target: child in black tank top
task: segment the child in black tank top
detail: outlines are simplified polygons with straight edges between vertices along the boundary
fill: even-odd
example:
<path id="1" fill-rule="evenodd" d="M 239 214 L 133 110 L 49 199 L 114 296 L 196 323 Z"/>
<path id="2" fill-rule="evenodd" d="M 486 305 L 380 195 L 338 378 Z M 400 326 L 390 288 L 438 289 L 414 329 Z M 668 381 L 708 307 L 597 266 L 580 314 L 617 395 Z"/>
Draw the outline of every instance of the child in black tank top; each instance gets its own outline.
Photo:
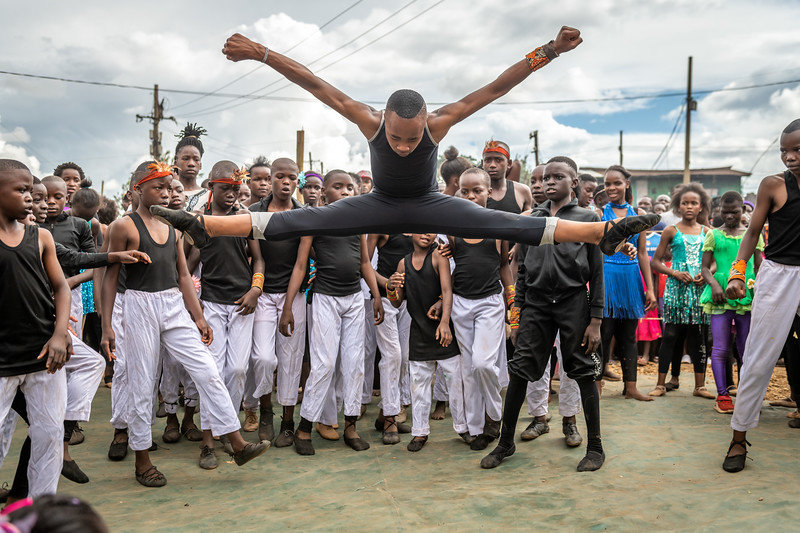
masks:
<path id="1" fill-rule="evenodd" d="M 176 238 L 175 231 L 150 215 L 149 207 L 156 204 L 165 205 L 169 202 L 172 174 L 166 165 L 147 162 L 138 167 L 132 180 L 140 202 L 138 210 L 109 232 L 110 251 L 136 247 L 149 255 L 152 263 L 147 265 L 130 265 L 127 269 L 125 301 L 125 333 L 126 365 L 130 380 L 129 396 L 132 403 L 129 424 L 129 445 L 136 453 L 135 473 L 137 481 L 146 486 L 154 487 L 166 485 L 166 478 L 150 461 L 148 450 L 153 443 L 151 431 L 153 399 L 161 363 L 161 343 L 172 356 L 183 365 L 197 386 L 201 401 L 201 426 L 219 436 L 228 435 L 236 464 L 243 464 L 264 452 L 270 443 L 246 443 L 241 436 L 239 419 L 223 381 L 207 347 L 213 340 L 213 334 L 204 317 L 187 267 L 181 241 Z M 114 354 L 114 332 L 111 326 L 111 313 L 114 306 L 119 270 L 115 264 L 108 268 L 103 285 L 103 337 L 102 344 L 109 353 Z"/>
<path id="2" fill-rule="evenodd" d="M 40 429 L 31 435 L 31 458 L 37 466 L 29 482 L 29 496 L 34 497 L 56 492 L 62 465 L 64 419 L 67 391 L 65 372 L 58 372 L 65 364 L 71 348 L 67 331 L 70 302 L 69 288 L 57 260 L 54 241 L 50 233 L 33 226 L 25 226 L 18 221 L 30 213 L 33 178 L 26 166 L 16 160 L 0 159 L 0 299 L 3 303 L 0 324 L 0 385 L 0 420 L 5 419 L 18 388 L 35 408 L 30 410 L 29 421 Z"/>
<path id="3" fill-rule="evenodd" d="M 384 312 L 375 277 L 367 252 L 366 235 L 338 237 L 304 237 L 299 248 L 296 266 L 289 285 L 279 328 L 284 336 L 295 335 L 292 305 L 305 274 L 300 265 L 307 264 L 312 245 L 316 256 L 316 276 L 311 288 L 314 295 L 311 307 L 309 344 L 311 370 L 305 387 L 300 420 L 294 440 L 297 453 L 301 455 L 314 455 L 314 449 L 311 440 L 312 423 L 317 422 L 317 430 L 325 438 L 339 438 L 332 426 L 337 421 L 327 419 L 326 414 L 337 411 L 336 406 L 330 404 L 335 386 L 337 367 L 341 373 L 343 406 L 345 418 L 344 442 L 357 452 L 369 449 L 369 444 L 360 438 L 356 430 L 356 421 L 361 413 L 361 398 L 364 376 L 364 311 L 360 280 L 364 278 L 373 296 L 373 311 L 376 325 L 382 321 Z M 355 182 L 347 172 L 334 170 L 324 176 L 322 193 L 327 205 L 355 194 Z"/>
<path id="4" fill-rule="evenodd" d="M 430 430 L 429 422 L 432 396 L 431 385 L 435 374 L 446 380 L 446 387 L 450 396 L 450 404 L 454 430 L 460 435 L 468 436 L 463 406 L 463 388 L 461 378 L 461 360 L 458 343 L 453 340 L 450 316 L 452 305 L 452 289 L 449 261 L 436 251 L 436 234 L 413 234 L 414 251 L 403 258 L 387 284 L 388 297 L 394 307 L 399 307 L 405 299 L 411 319 L 409 347 L 409 367 L 412 386 L 412 440 L 406 448 L 413 452 L 419 451 L 427 441 Z M 428 317 L 428 310 L 441 297 L 442 303 L 441 315 L 438 322 Z M 437 363 L 440 371 L 437 375 Z"/>
<path id="5" fill-rule="evenodd" d="M 466 416 L 472 450 L 482 450 L 499 435 L 502 410 L 501 388 L 507 379 L 505 356 L 505 325 L 506 305 L 503 294 L 506 290 L 506 299 L 513 296 L 513 283 L 508 263 L 508 242 L 489 239 L 465 239 L 449 237 L 455 264 L 453 275 L 453 321 L 462 356 L 462 371 Z M 460 176 L 460 192 L 462 197 L 484 208 L 491 191 L 489 175 L 481 169 L 471 168 Z"/>

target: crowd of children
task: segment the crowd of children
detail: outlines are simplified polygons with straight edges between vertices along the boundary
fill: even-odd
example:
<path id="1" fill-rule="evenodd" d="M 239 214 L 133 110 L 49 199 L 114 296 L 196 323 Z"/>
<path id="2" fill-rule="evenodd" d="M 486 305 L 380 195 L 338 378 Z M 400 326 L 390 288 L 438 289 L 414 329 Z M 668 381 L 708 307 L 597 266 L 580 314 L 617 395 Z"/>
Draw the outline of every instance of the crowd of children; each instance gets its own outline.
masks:
<path id="1" fill-rule="evenodd" d="M 792 224 L 800 206 L 800 122 L 794 121 L 780 139 L 787 174 L 764 180 L 751 219 L 740 193 L 729 191 L 712 200 L 697 182 L 677 187 L 672 197 L 642 198 L 634 208 L 629 171 L 615 164 L 600 179 L 580 172 L 572 158 L 558 156 L 533 169 L 530 188 L 507 178 L 512 167 L 508 144 L 492 140 L 486 144 L 478 167 L 449 149 L 440 168 L 444 192 L 485 209 L 578 222 L 605 221 L 607 228 L 641 212 L 672 213 L 672 220 L 632 236 L 610 252 L 595 244 L 563 242 L 555 246 L 532 246 L 500 239 L 416 233 L 292 236 L 278 241 L 219 235 L 201 243 L 169 226 L 152 206 L 222 217 L 245 213 L 277 213 L 331 206 L 344 199 L 373 193 L 370 172 L 301 173 L 293 160 L 256 158 L 247 169 L 228 161 L 216 162 L 202 185 L 196 184 L 203 166 L 202 127 L 186 126 L 171 165 L 151 160 L 139 165 L 130 180 L 121 218 L 90 187 L 79 165 L 65 162 L 40 181 L 20 162 L 0 159 L 0 294 L 4 303 L 0 334 L 0 418 L 3 422 L 0 457 L 5 459 L 18 413 L 29 427 L 13 486 L 4 496 L 9 502 L 56 492 L 59 475 L 81 484 L 90 480 L 68 452 L 84 438 L 77 423 L 88 421 L 97 386 L 110 385 L 113 435 L 107 457 L 118 462 L 135 451 L 134 478 L 145 487 L 164 486 L 168 479 L 149 459 L 156 445 L 150 430 L 159 415 L 166 418 L 163 442 L 200 441 L 199 467 L 217 469 L 216 444 L 241 465 L 261 455 L 271 444 L 313 456 L 313 428 L 324 439 L 338 440 L 339 410 L 344 412 L 343 443 L 358 453 L 371 447 L 355 428 L 377 390 L 382 400 L 374 426 L 387 446 L 401 442 L 400 434 L 411 433 L 407 451 L 420 452 L 430 436 L 430 419 L 442 419 L 448 403 L 454 431 L 474 451 L 499 443 L 479 464 L 492 469 L 514 453 L 517 418 L 527 395 L 533 420 L 521 435 L 527 441 L 548 432 L 547 403 L 556 366 L 561 376 L 562 430 L 569 447 L 583 443 L 574 419 L 582 406 L 588 434 L 580 471 L 598 470 L 605 460 L 600 431 L 602 379 L 618 379 L 607 365 L 613 356 L 621 362 L 624 397 L 648 402 L 678 388 L 682 358 L 688 352 L 695 375 L 693 395 L 714 400 L 717 412 L 734 414 L 734 435 L 725 470 L 740 471 L 746 451 L 745 431 L 754 427 L 769 376 L 782 347 L 760 334 L 756 345 L 749 326 L 773 319 L 774 290 L 758 273 L 763 270 L 795 300 L 785 305 L 778 337 L 787 338 L 797 303 L 798 233 Z M 653 391 L 644 395 L 637 387 L 637 367 L 658 358 L 658 381 Z M 748 404 L 734 411 L 733 361 L 742 366 L 738 400 Z M 710 352 L 716 394 L 706 390 L 706 360 Z M 273 427 L 273 391 L 282 411 L 279 429 Z M 241 433 L 257 432 L 256 442 L 246 442 Z M 771 231 L 765 245 L 762 230 L 768 220 Z M 179 396 L 185 408 L 182 422 L 178 420 Z"/>

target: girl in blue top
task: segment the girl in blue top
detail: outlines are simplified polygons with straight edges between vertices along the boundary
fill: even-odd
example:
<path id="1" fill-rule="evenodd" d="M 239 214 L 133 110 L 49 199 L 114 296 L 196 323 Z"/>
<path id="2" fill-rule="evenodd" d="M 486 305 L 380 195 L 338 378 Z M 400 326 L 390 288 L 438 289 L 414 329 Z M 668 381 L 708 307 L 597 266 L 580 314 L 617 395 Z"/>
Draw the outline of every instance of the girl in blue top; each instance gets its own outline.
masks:
<path id="1" fill-rule="evenodd" d="M 602 327 L 603 357 L 606 365 L 610 354 L 611 339 L 616 337 L 615 352 L 621 357 L 625 397 L 649 402 L 653 399 L 639 391 L 636 385 L 638 350 L 636 340 L 636 331 L 639 319 L 656 304 L 648 255 L 646 249 L 646 236 L 644 232 L 629 237 L 628 242 L 636 247 L 638 253 L 634 259 L 621 252 L 605 258 L 604 275 L 606 294 L 604 317 Z M 615 165 L 608 168 L 604 177 L 605 191 L 609 199 L 603 210 L 603 222 L 637 214 L 630 203 L 632 199 L 630 184 L 630 174 L 623 166 Z M 642 290 L 642 276 L 645 282 L 645 291 Z"/>

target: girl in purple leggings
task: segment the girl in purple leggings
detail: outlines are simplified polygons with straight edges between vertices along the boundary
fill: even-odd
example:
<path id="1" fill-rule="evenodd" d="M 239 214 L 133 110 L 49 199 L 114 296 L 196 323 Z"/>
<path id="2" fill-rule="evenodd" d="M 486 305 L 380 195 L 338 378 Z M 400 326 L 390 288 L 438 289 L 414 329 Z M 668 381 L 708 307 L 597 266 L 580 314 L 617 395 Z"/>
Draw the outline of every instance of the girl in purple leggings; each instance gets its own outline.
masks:
<path id="1" fill-rule="evenodd" d="M 743 200 L 740 194 L 734 191 L 728 191 L 721 198 L 721 217 L 724 222 L 722 227 L 709 232 L 703 245 L 702 274 L 707 284 L 700 300 L 705 312 L 709 316 L 713 339 L 713 346 L 711 354 L 712 370 L 717 389 L 715 410 L 721 413 L 733 413 L 733 403 L 726 387 L 726 364 L 730 348 L 732 331 L 736 332 L 736 343 L 739 354 L 743 354 L 745 344 L 750 328 L 750 312 L 753 292 L 751 287 L 758 269 L 761 263 L 764 246 L 763 238 L 760 237 L 754 256 L 748 261 L 745 275 L 747 291 L 744 298 L 737 300 L 729 300 L 724 293 L 732 263 L 736 258 L 739 246 L 746 228 L 741 222 L 743 210 Z M 712 274 L 711 267 L 716 262 L 716 272 Z"/>

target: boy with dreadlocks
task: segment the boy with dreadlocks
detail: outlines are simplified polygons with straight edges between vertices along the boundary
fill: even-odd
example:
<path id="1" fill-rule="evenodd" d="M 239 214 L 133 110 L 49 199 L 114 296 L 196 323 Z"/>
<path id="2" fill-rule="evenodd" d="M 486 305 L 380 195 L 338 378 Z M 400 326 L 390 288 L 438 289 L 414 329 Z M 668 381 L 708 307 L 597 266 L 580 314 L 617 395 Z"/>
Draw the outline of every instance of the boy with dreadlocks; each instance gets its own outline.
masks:
<path id="1" fill-rule="evenodd" d="M 254 241 L 239 237 L 220 237 L 212 240 L 209 246 L 199 250 L 193 249 L 188 259 L 189 271 L 193 270 L 198 261 L 203 264 L 200 278 L 201 286 L 201 299 L 206 319 L 214 334 L 213 340 L 209 347 L 220 374 L 225 382 L 232 404 L 237 407 L 241 404 L 244 393 L 246 371 L 252 345 L 254 313 L 264 282 L 264 264 L 258 244 Z M 204 214 L 225 216 L 235 213 L 238 194 L 247 173 L 230 161 L 220 161 L 213 166 L 209 178 L 210 195 Z M 211 469 L 218 467 L 214 450 L 214 440 L 205 417 L 207 409 L 201 404 L 201 424 L 204 428 L 199 464 L 200 468 Z M 221 440 L 226 449 L 230 451 L 230 443 L 224 435 Z"/>
<path id="2" fill-rule="evenodd" d="M 150 161 L 140 164 L 133 177 L 135 194 L 139 196 L 139 208 L 111 231 L 109 250 L 114 251 L 135 248 L 148 254 L 152 263 L 127 265 L 125 304 L 125 343 L 131 407 L 129 424 L 130 446 L 136 453 L 135 475 L 138 482 L 147 487 L 160 487 L 166 484 L 166 477 L 151 463 L 148 451 L 152 444 L 153 405 L 161 361 L 162 343 L 170 354 L 184 366 L 199 390 L 203 407 L 203 424 L 217 436 L 228 436 L 234 461 L 241 465 L 262 454 L 269 446 L 268 442 L 246 443 L 239 433 L 240 423 L 235 409 L 207 346 L 213 341 L 213 334 L 204 317 L 188 271 L 181 241 L 173 230 L 150 215 L 150 205 L 168 205 L 172 173 L 168 166 Z M 110 353 L 114 353 L 114 332 L 111 326 L 111 311 L 114 306 L 119 269 L 116 265 L 111 265 L 104 279 L 102 312 L 103 324 L 103 347 Z"/>
<path id="3" fill-rule="evenodd" d="M 186 211 L 201 211 L 206 204 L 209 190 L 198 185 L 197 178 L 202 167 L 202 157 L 205 151 L 200 137 L 208 132 L 196 124 L 188 123 L 176 136 L 179 140 L 175 149 L 174 163 L 178 170 L 178 175 L 187 197 Z"/>

